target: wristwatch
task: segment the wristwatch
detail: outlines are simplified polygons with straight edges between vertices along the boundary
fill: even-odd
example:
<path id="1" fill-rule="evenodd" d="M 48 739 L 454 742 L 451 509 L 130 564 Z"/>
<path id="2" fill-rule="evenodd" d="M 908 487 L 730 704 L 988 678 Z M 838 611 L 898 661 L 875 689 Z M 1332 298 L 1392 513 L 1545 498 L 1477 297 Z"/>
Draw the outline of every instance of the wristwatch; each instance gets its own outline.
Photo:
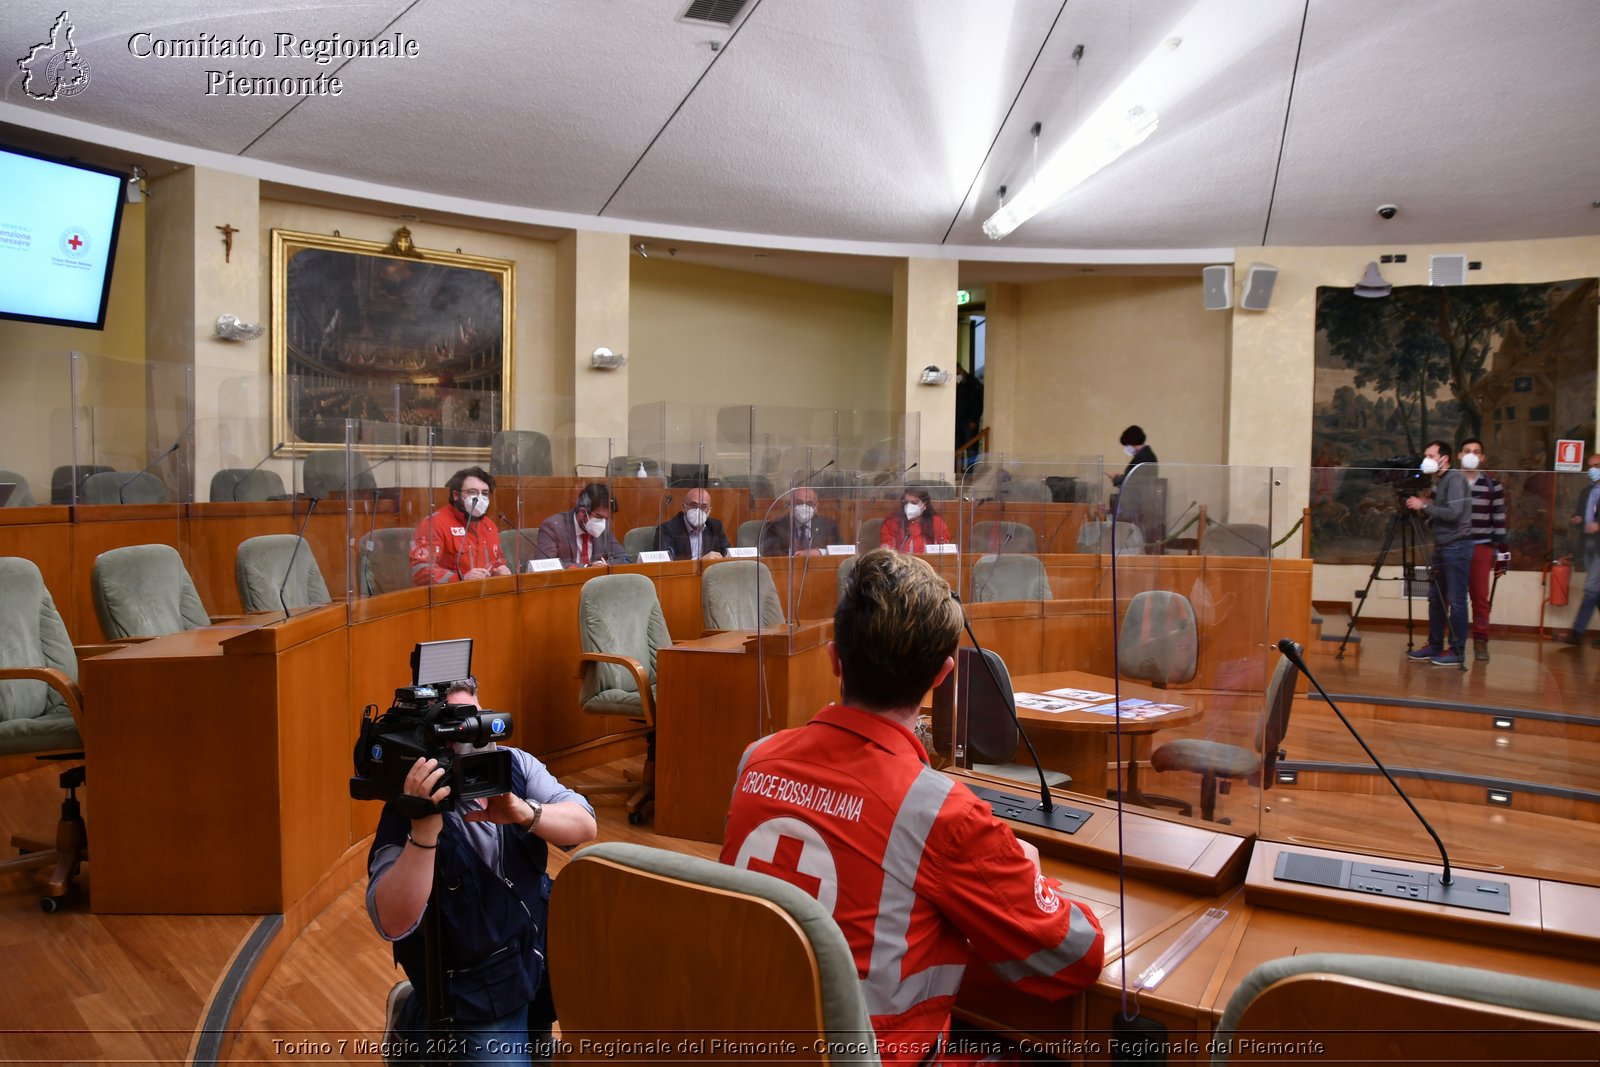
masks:
<path id="1" fill-rule="evenodd" d="M 531 819 L 524 828 L 529 834 L 534 833 L 542 817 L 543 809 L 543 804 L 539 801 L 525 798 L 525 801 L 532 810 L 532 815 Z"/>

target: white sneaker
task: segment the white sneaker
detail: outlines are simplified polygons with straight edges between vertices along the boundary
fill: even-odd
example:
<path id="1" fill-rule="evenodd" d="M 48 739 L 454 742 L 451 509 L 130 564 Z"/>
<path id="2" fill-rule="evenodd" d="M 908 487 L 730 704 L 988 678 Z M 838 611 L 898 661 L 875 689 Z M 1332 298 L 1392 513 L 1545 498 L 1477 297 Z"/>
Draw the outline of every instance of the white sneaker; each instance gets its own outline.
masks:
<path id="1" fill-rule="evenodd" d="M 400 1019 L 413 991 L 413 985 L 408 981 L 400 981 L 393 986 L 388 994 L 386 1004 L 386 1019 L 382 1050 L 385 1063 L 396 1064 L 403 1061 L 405 1039 L 399 1032 Z"/>

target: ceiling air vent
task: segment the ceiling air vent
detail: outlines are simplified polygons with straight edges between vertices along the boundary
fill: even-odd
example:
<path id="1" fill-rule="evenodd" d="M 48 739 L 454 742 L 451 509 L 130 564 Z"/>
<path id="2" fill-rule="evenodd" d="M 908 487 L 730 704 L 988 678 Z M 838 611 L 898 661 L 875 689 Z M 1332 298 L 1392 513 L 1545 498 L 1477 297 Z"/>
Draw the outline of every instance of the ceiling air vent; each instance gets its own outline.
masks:
<path id="1" fill-rule="evenodd" d="M 730 26 L 736 19 L 747 4 L 749 0 L 692 0 L 680 18 L 686 21 L 702 22 L 723 26 Z"/>
<path id="2" fill-rule="evenodd" d="M 1466 284 L 1467 258 L 1464 254 L 1448 254 L 1430 256 L 1429 284 L 1433 286 L 1457 286 Z"/>

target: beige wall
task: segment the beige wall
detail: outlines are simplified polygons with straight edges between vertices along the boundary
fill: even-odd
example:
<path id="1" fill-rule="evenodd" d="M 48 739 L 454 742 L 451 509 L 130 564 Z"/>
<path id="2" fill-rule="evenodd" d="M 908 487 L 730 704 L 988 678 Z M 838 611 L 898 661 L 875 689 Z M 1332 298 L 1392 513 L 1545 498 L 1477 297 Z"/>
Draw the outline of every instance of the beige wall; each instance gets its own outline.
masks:
<path id="1" fill-rule="evenodd" d="M 78 463 L 100 462 L 122 467 L 144 454 L 146 437 L 145 326 L 145 204 L 125 205 L 113 271 L 104 331 L 0 320 L 0 384 L 0 467 L 23 474 L 36 501 L 49 503 L 51 473 L 55 467 L 73 462 L 71 395 L 67 352 L 82 353 Z"/>
<path id="2" fill-rule="evenodd" d="M 765 404 L 794 407 L 888 410 L 895 406 L 894 386 L 889 377 L 892 295 L 822 286 L 721 269 L 635 257 L 632 261 L 629 364 L 632 404 L 725 405 Z"/>
<path id="3" fill-rule="evenodd" d="M 1224 411 L 1228 345 L 1228 315 L 1204 311 L 1200 278 L 1081 277 L 1017 286 L 991 286 L 989 351 L 999 389 L 985 388 L 985 424 L 994 426 L 1006 449 L 1030 457 L 1104 456 L 1108 467 L 1120 469 L 1125 461 L 1118 438 L 1129 423 L 1142 426 L 1159 457 L 1169 462 L 1220 463 L 1226 447 Z M 1004 319 L 1014 312 L 1014 329 Z"/>

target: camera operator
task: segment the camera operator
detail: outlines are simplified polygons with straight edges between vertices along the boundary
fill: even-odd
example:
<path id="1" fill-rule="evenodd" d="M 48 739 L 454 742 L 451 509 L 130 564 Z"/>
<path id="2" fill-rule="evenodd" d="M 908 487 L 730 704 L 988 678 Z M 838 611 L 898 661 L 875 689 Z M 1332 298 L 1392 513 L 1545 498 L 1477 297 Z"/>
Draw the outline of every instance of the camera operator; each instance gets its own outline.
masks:
<path id="1" fill-rule="evenodd" d="M 1406 507 L 1427 517 L 1433 530 L 1434 548 L 1430 566 L 1429 607 L 1429 643 L 1422 648 L 1407 652 L 1412 661 L 1429 660 L 1433 665 L 1463 667 L 1468 625 L 1468 585 L 1473 556 L 1471 489 L 1461 472 L 1450 469 L 1452 448 L 1442 440 L 1429 443 L 1419 467 L 1423 473 L 1436 476 L 1431 502 L 1413 494 L 1404 501 Z M 1449 631 L 1446 645 L 1447 606 Z"/>
<path id="2" fill-rule="evenodd" d="M 383 810 L 369 857 L 368 912 L 379 934 L 394 944 L 395 961 L 403 967 L 416 995 L 402 982 L 390 995 L 386 1044 L 402 1054 L 384 1057 L 393 1063 L 450 1057 L 457 1063 L 492 1062 L 524 1063 L 548 1058 L 550 1028 L 554 1013 L 544 980 L 547 846 L 570 847 L 596 837 L 594 811 L 582 796 L 562 786 L 534 756 L 514 747 L 504 746 L 513 758 L 512 791 L 483 800 L 458 801 L 453 810 L 408 821 L 389 803 Z M 427 953 L 421 924 L 436 883 L 448 890 L 431 903 L 437 908 L 441 973 L 451 975 L 443 988 L 441 1033 L 427 1034 Z M 418 759 L 406 776 L 404 794 L 440 803 L 450 795 L 435 759 Z M 469 678 L 448 685 L 446 703 L 479 707 L 476 680 Z"/>

